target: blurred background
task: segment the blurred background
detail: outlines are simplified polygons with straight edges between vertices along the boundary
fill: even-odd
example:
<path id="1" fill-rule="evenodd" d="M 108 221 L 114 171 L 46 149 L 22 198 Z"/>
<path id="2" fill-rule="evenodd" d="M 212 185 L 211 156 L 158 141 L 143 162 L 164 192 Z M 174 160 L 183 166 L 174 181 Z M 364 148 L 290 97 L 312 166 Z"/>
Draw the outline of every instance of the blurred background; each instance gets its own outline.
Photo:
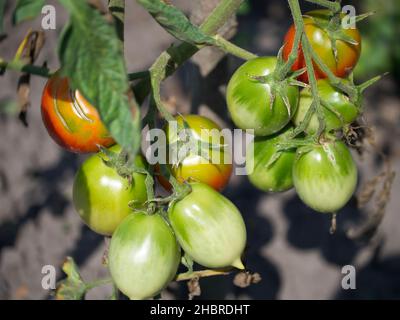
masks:
<path id="1" fill-rule="evenodd" d="M 260 192 L 250 185 L 245 176 L 234 176 L 224 192 L 239 208 L 243 214 L 248 228 L 248 247 L 246 251 L 246 264 L 249 269 L 262 275 L 262 282 L 243 289 L 235 286 L 231 276 L 200 280 L 202 299 L 389 299 L 400 298 L 400 185 L 398 177 L 393 183 L 390 202 L 384 183 L 384 174 L 391 169 L 397 171 L 400 167 L 399 150 L 400 96 L 400 0 L 343 1 L 355 6 L 358 13 L 376 11 L 375 15 L 359 24 L 363 37 L 363 53 L 355 74 L 356 81 L 361 82 L 375 75 L 390 72 L 385 78 L 366 92 L 364 121 L 373 131 L 367 135 L 365 152 L 353 154 L 360 168 L 360 192 L 371 179 L 382 173 L 383 180 L 375 186 L 377 198 L 364 208 L 358 208 L 356 197 L 338 215 L 338 229 L 335 235 L 329 235 L 330 220 L 328 216 L 316 213 L 302 204 L 293 191 L 275 195 Z M 107 276 L 107 268 L 101 264 L 106 243 L 103 238 L 89 230 L 81 221 L 71 205 L 73 175 L 86 156 L 71 154 L 59 148 L 49 137 L 42 123 L 40 112 L 40 99 L 45 80 L 38 77 L 32 77 L 28 118 L 29 127 L 24 127 L 18 119 L 17 94 L 18 72 L 8 71 L 0 79 L 0 235 L 0 299 L 52 299 L 51 291 L 43 290 L 41 269 L 45 265 L 55 265 L 59 281 L 64 275 L 60 268 L 66 255 L 72 256 L 79 266 L 84 279 L 88 281 Z M 229 77 L 242 62 L 212 49 L 204 49 L 191 60 L 163 85 L 163 99 L 171 109 L 184 113 L 198 113 L 212 117 L 224 127 L 234 127 L 226 112 L 224 92 Z M 291 22 L 290 14 L 286 0 L 250 0 L 245 3 L 237 18 L 223 32 L 239 45 L 260 55 L 275 55 Z M 125 53 L 128 70 L 132 72 L 146 69 L 174 41 L 134 0 L 127 0 Z M 6 60 L 11 59 L 29 28 L 41 30 L 41 18 L 12 27 L 11 17 L 16 1 L 7 1 L 5 28 L 8 37 L 0 42 L 0 57 Z M 56 49 L 57 38 L 68 18 L 66 12 L 54 1 L 47 1 L 57 8 L 57 29 L 45 31 L 46 43 L 36 64 L 46 61 L 52 70 L 58 68 Z M 219 1 L 215 0 L 186 1 L 171 1 L 183 10 L 197 23 Z M 355 265 L 357 290 L 342 290 L 342 266 Z M 187 299 L 186 285 L 173 283 L 162 295 L 166 299 Z M 107 298 L 112 289 L 106 286 L 90 291 L 88 299 Z M 317 7 L 300 0 L 303 12 Z"/>

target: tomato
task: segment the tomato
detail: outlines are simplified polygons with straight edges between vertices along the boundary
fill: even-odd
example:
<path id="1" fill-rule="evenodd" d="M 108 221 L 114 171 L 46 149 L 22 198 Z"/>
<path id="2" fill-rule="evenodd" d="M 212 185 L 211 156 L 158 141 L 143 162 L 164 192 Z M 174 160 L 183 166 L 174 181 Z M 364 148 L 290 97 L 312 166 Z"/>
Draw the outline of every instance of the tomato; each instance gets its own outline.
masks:
<path id="1" fill-rule="evenodd" d="M 133 174 L 133 181 L 131 185 L 128 180 L 118 175 L 115 169 L 108 166 L 104 163 L 99 153 L 88 158 L 82 165 L 78 171 L 75 178 L 73 188 L 73 202 L 76 210 L 85 223 L 94 231 L 103 235 L 111 235 L 120 223 L 131 211 L 127 204 L 131 201 L 137 201 L 138 204 L 143 203 L 147 200 L 147 195 L 145 183 L 145 175 L 137 173 Z M 135 160 L 135 165 L 141 168 L 145 168 L 146 164 L 144 158 L 138 154 Z M 114 152 L 120 152 L 121 148 L 118 144 L 109 149 Z"/>
<path id="2" fill-rule="evenodd" d="M 336 40 L 337 54 L 337 60 L 335 56 L 327 29 L 317 25 L 316 20 L 325 24 L 329 23 L 330 17 L 330 10 L 321 10 L 315 10 L 307 13 L 302 17 L 305 25 L 305 32 L 313 49 L 316 53 L 336 76 L 343 78 L 348 76 L 358 62 L 361 52 L 361 36 L 358 29 L 346 28 L 341 27 L 341 31 L 347 36 L 357 42 L 357 44 L 353 44 L 340 40 Z M 285 36 L 283 52 L 284 59 L 287 60 L 293 47 L 295 36 L 295 26 L 292 25 Z M 300 45 L 297 59 L 292 68 L 295 71 L 306 67 L 304 56 Z M 326 74 L 314 63 L 315 75 L 317 79 L 326 78 Z M 308 75 L 305 73 L 298 78 L 303 82 L 308 83 Z"/>
<path id="3" fill-rule="evenodd" d="M 184 121 L 188 124 L 195 138 L 210 144 L 221 145 L 221 149 L 215 149 L 209 148 L 210 152 L 207 158 L 202 156 L 200 152 L 192 152 L 187 156 L 177 165 L 173 165 L 173 158 L 169 163 L 169 167 L 173 176 L 180 182 L 191 181 L 203 182 L 214 188 L 215 190 L 220 191 L 228 184 L 232 171 L 232 162 L 231 155 L 226 153 L 223 146 L 225 142 L 223 136 L 220 136 L 221 128 L 213 121 L 205 117 L 197 115 L 186 115 L 176 117 L 178 129 L 182 128 Z M 177 134 L 171 128 L 169 123 L 165 129 L 168 145 L 177 141 Z M 165 178 L 159 175 L 159 181 L 167 190 L 171 190 L 171 186 Z M 204 135 L 202 136 L 202 129 Z M 216 157 L 214 161 L 212 159 Z"/>
<path id="4" fill-rule="evenodd" d="M 292 174 L 292 169 L 296 153 L 295 150 L 290 150 L 280 151 L 280 157 L 272 164 L 268 168 L 267 166 L 272 157 L 277 153 L 278 148 L 277 144 L 287 138 L 293 129 L 289 127 L 284 129 L 284 131 L 269 137 L 255 137 L 254 141 L 250 145 L 246 157 L 246 168 L 250 182 L 260 190 L 272 192 L 279 192 L 288 190 L 293 187 Z"/>
<path id="5" fill-rule="evenodd" d="M 69 151 L 80 153 L 94 152 L 98 152 L 98 145 L 109 147 L 115 143 L 102 122 L 98 112 L 77 90 L 73 91 L 70 86 L 67 78 L 61 78 L 56 75 L 49 79 L 44 89 L 42 97 L 41 108 L 43 121 L 49 134 L 54 140 L 58 144 Z"/>
<path id="6" fill-rule="evenodd" d="M 233 75 L 228 84 L 227 91 L 227 103 L 230 114 L 235 125 L 242 129 L 253 129 L 256 136 L 264 136 L 273 134 L 284 128 L 287 125 L 297 109 L 299 97 L 299 91 L 297 87 L 293 86 L 286 86 L 283 92 L 287 95 L 290 107 L 290 113 L 281 96 L 278 93 L 271 107 L 271 85 L 268 83 L 261 83 L 251 77 L 254 76 L 266 76 L 272 74 L 277 64 L 277 59 L 274 57 L 259 57 L 243 64 Z"/>
<path id="7" fill-rule="evenodd" d="M 326 122 L 325 132 L 339 129 L 346 125 L 350 124 L 356 120 L 359 115 L 359 110 L 356 105 L 349 100 L 348 96 L 331 85 L 328 80 L 318 80 L 318 92 L 322 102 L 330 106 L 335 112 L 329 110 L 323 106 L 324 117 Z M 313 101 L 313 97 L 310 88 L 306 88 L 301 91 L 299 107 L 293 119 L 296 126 L 300 125 L 304 118 Z M 312 134 L 318 131 L 319 125 L 318 117 L 314 113 L 306 130 L 307 133 Z"/>
<path id="8" fill-rule="evenodd" d="M 144 211 L 131 214 L 123 220 L 113 235 L 111 241 L 109 251 L 109 269 L 113 280 L 120 291 L 133 300 L 140 300 L 153 297 L 162 291 L 175 276 L 180 262 L 180 250 L 175 237 L 170 227 L 158 213 L 151 215 L 147 215 Z"/>
<path id="9" fill-rule="evenodd" d="M 298 155 L 293 167 L 293 180 L 296 191 L 303 202 L 316 211 L 324 213 L 332 213 L 337 211 L 344 207 L 354 193 L 357 183 L 357 169 L 350 152 L 344 143 L 340 141 L 329 141 L 313 146 L 311 151 Z"/>
<path id="10" fill-rule="evenodd" d="M 202 183 L 191 183 L 192 191 L 187 196 L 180 200 L 171 204 L 168 211 L 169 220 L 181 247 L 194 261 L 208 268 L 219 268 L 231 266 L 235 267 L 239 269 L 244 269 L 241 259 L 241 255 L 245 247 L 246 241 L 246 228 L 242 217 L 239 211 L 232 202 L 207 185 Z"/>

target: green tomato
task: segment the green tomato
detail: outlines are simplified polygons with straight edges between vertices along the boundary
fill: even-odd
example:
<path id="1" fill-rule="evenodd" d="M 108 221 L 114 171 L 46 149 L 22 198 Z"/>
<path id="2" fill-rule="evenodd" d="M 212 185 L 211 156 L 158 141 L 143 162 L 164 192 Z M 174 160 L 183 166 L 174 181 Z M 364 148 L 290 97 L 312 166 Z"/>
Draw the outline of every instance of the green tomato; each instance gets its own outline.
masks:
<path id="1" fill-rule="evenodd" d="M 284 90 L 288 98 L 290 109 L 290 115 L 281 96 L 277 95 L 271 107 L 271 87 L 269 83 L 262 83 L 251 78 L 253 76 L 266 76 L 272 74 L 277 64 L 277 59 L 274 57 L 259 57 L 243 64 L 233 75 L 229 82 L 227 89 L 227 103 L 230 114 L 235 125 L 242 129 L 253 129 L 256 136 L 264 136 L 274 134 L 282 129 L 287 125 L 297 109 L 299 98 L 299 91 L 297 87 L 293 86 L 287 86 Z"/>
<path id="2" fill-rule="evenodd" d="M 73 202 L 76 210 L 84 222 L 94 231 L 100 234 L 110 236 L 121 222 L 131 211 L 128 205 L 129 201 L 135 201 L 139 204 L 144 203 L 147 199 L 147 195 L 145 181 L 145 175 L 137 173 L 133 174 L 133 181 L 131 185 L 128 180 L 120 176 L 115 170 L 104 163 L 101 157 L 106 157 L 104 154 L 100 153 L 89 157 L 82 165 L 78 171 L 75 178 L 73 188 Z M 135 166 L 145 169 L 146 165 L 144 158 L 138 154 L 135 160 Z M 121 148 L 118 144 L 108 150 L 115 152 L 120 152 Z"/>
<path id="3" fill-rule="evenodd" d="M 349 150 L 343 142 L 339 141 L 329 141 L 313 146 L 311 151 L 299 154 L 295 161 L 293 168 L 293 180 L 295 188 L 299 196 L 304 203 L 316 211 L 324 213 L 331 213 L 336 212 L 345 206 L 355 191 L 357 183 L 357 169 Z"/>
<path id="4" fill-rule="evenodd" d="M 333 130 L 337 130 L 355 121 L 359 115 L 359 110 L 355 104 L 351 103 L 347 95 L 332 86 L 328 80 L 318 80 L 318 90 L 321 101 L 330 106 L 335 112 L 329 110 L 323 106 L 323 110 L 326 123 L 325 131 L 329 132 Z M 299 107 L 293 119 L 294 124 L 297 126 L 302 122 L 313 101 L 313 97 L 310 88 L 306 88 L 301 91 Z M 319 125 L 318 117 L 315 113 L 311 119 L 309 124 L 305 131 L 309 134 L 313 134 L 317 132 Z"/>
<path id="5" fill-rule="evenodd" d="M 268 167 L 267 166 L 272 157 L 277 154 L 277 144 L 282 141 L 288 138 L 293 129 L 289 127 L 282 132 L 270 137 L 255 137 L 254 142 L 250 144 L 246 157 L 246 168 L 250 182 L 255 186 L 261 190 L 271 192 L 280 192 L 288 190 L 293 187 L 292 173 L 292 169 L 296 154 L 295 150 L 289 150 L 281 151 L 278 159 Z"/>
<path id="6" fill-rule="evenodd" d="M 221 268 L 231 266 L 235 267 L 239 269 L 244 269 L 241 259 L 241 255 L 245 247 L 246 241 L 246 228 L 242 217 L 239 211 L 233 203 L 209 186 L 202 183 L 191 183 L 192 191 L 187 196 L 171 205 L 168 212 L 170 222 L 180 245 L 187 254 L 196 262 L 208 268 Z"/>
<path id="7" fill-rule="evenodd" d="M 113 280 L 120 291 L 133 300 L 140 300 L 150 298 L 161 292 L 175 276 L 180 262 L 180 250 L 175 237 L 170 227 L 158 213 L 151 215 L 141 212 L 131 214 L 123 220 L 114 233 L 111 240 L 109 252 L 109 269 Z"/>

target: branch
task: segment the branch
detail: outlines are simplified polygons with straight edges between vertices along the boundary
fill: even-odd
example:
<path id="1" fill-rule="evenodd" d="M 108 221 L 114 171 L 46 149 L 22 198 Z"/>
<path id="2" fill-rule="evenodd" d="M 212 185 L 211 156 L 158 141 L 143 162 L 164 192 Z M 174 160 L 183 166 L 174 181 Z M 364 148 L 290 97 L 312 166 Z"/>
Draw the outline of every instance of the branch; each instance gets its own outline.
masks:
<path id="1" fill-rule="evenodd" d="M 203 270 L 178 274 L 175 279 L 175 281 L 185 281 L 190 280 L 196 278 L 201 278 L 215 276 L 227 275 L 234 269 L 227 269 L 223 270 Z"/>
<path id="2" fill-rule="evenodd" d="M 339 2 L 335 1 L 323 0 L 305 0 L 311 3 L 317 4 L 321 6 L 331 10 L 334 12 L 338 12 L 341 10 L 341 6 Z"/>
<path id="3" fill-rule="evenodd" d="M 0 58 L 0 69 L 9 69 L 17 71 L 31 74 L 47 78 L 49 78 L 52 74 L 48 68 L 30 64 L 27 64 L 21 61 L 17 60 L 15 60 L 8 62 L 5 61 Z"/>

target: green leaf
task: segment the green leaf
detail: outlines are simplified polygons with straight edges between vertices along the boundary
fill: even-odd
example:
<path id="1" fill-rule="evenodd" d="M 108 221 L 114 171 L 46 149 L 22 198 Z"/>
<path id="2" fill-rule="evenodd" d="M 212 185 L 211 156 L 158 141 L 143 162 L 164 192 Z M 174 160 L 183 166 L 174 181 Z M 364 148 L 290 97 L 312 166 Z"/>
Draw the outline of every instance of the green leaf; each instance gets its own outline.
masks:
<path id="1" fill-rule="evenodd" d="M 32 19 L 36 17 L 36 16 L 40 14 L 42 9 L 45 4 L 45 0 L 18 0 L 17 3 L 16 7 L 13 13 L 12 21 L 14 25 L 15 25 L 26 20 Z"/>
<path id="2" fill-rule="evenodd" d="M 80 300 L 84 298 L 87 290 L 86 286 L 82 279 L 77 266 L 74 261 L 72 257 L 67 257 L 64 263 L 62 268 L 67 276 L 67 278 L 59 283 L 57 288 L 56 295 L 56 300 Z"/>
<path id="3" fill-rule="evenodd" d="M 137 0 L 137 2 L 143 6 L 163 28 L 177 39 L 194 44 L 214 44 L 215 40 L 211 37 L 203 33 L 197 26 L 193 25 L 183 13 L 183 12 L 172 5 L 167 4 L 161 0 Z"/>
<path id="4" fill-rule="evenodd" d="M 70 21 L 63 31 L 59 44 L 59 55 L 62 66 L 62 74 L 70 78 L 73 87 L 80 90 L 83 95 L 97 108 L 103 121 L 116 141 L 133 157 L 136 153 L 140 145 L 140 116 L 137 104 L 133 97 L 128 95 L 130 89 L 126 72 L 121 43 L 113 25 L 109 24 L 97 10 L 89 6 L 85 1 L 59 0 L 70 11 Z"/>

